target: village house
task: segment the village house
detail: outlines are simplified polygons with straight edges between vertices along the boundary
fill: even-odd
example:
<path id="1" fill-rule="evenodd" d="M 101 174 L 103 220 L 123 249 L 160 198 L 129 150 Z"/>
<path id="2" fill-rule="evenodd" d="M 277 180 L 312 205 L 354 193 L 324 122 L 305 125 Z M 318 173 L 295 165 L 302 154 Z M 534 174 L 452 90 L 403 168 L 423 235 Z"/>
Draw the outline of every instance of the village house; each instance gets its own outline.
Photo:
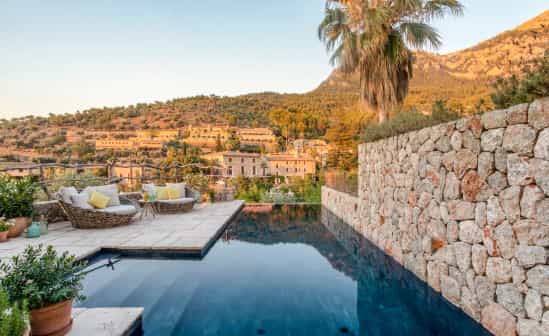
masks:
<path id="1" fill-rule="evenodd" d="M 276 140 L 276 136 L 270 128 L 239 128 L 238 133 L 241 145 L 252 145 L 263 146 L 267 152 L 276 150 L 277 144 Z"/>
<path id="2" fill-rule="evenodd" d="M 223 176 L 233 177 L 242 176 L 247 177 L 268 176 L 268 166 L 264 158 L 258 153 L 232 152 L 228 151 L 226 152 L 222 152 L 207 154 L 201 157 L 223 167 Z"/>
<path id="3" fill-rule="evenodd" d="M 312 175 L 316 174 L 316 162 L 312 157 L 308 156 L 285 153 L 281 153 L 262 155 L 258 153 L 230 152 L 218 152 L 204 155 L 201 157 L 223 167 L 224 175 L 233 177 L 240 176 L 248 177 L 267 176 L 298 176 L 303 177 L 306 175 Z"/>
<path id="4" fill-rule="evenodd" d="M 305 175 L 312 175 L 316 174 L 316 163 L 315 159 L 309 156 L 296 154 L 284 153 L 274 153 L 266 156 L 269 167 L 269 171 L 271 175 L 280 176 L 296 176 L 305 177 Z"/>
<path id="5" fill-rule="evenodd" d="M 221 143 L 225 143 L 229 139 L 230 135 L 230 129 L 226 126 L 214 126 L 210 125 L 200 126 L 195 126 L 189 125 L 186 130 L 186 136 L 183 140 L 187 143 L 196 146 L 205 146 L 213 148 L 217 145 L 218 138 Z"/>

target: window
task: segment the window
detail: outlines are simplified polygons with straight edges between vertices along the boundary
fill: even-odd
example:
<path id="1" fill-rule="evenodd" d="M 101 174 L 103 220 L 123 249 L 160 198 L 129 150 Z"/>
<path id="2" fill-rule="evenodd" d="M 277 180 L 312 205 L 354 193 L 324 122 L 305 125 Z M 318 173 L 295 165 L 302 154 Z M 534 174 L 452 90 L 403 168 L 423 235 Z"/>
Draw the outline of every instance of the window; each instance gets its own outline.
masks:
<path id="1" fill-rule="evenodd" d="M 245 171 L 244 170 L 244 166 L 241 166 L 241 174 L 244 175 Z"/>
<path id="2" fill-rule="evenodd" d="M 244 158 L 241 158 L 241 163 L 244 163 Z"/>
<path id="3" fill-rule="evenodd" d="M 256 173 L 256 166 L 253 166 L 252 175 L 254 175 L 255 177 Z"/>
<path id="4" fill-rule="evenodd" d="M 228 162 L 232 162 L 232 158 L 230 158 L 229 157 Z"/>
<path id="5" fill-rule="evenodd" d="M 256 159 L 254 157 L 252 161 L 253 161 L 254 164 L 256 161 Z"/>
<path id="6" fill-rule="evenodd" d="M 228 175 L 232 175 L 233 173 L 232 166 L 229 166 L 228 169 Z"/>

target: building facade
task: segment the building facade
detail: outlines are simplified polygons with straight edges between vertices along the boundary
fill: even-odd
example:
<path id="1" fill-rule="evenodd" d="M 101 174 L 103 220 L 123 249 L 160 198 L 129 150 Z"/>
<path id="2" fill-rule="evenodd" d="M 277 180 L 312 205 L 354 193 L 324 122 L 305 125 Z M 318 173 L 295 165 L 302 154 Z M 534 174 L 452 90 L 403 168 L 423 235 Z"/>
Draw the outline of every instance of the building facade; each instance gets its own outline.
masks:
<path id="1" fill-rule="evenodd" d="M 268 176 L 269 174 L 268 165 L 264 158 L 258 153 L 230 152 L 218 152 L 220 153 L 215 153 L 204 155 L 202 157 L 223 167 L 223 176 L 236 177 L 240 176 L 249 177 Z"/>
<path id="2" fill-rule="evenodd" d="M 269 168 L 270 175 L 279 176 L 295 176 L 304 177 L 307 175 L 316 175 L 316 163 L 315 159 L 309 156 L 296 154 L 284 153 L 277 153 L 275 154 L 270 154 L 266 156 Z"/>
<path id="3" fill-rule="evenodd" d="M 268 128 L 242 128 L 238 130 L 238 134 L 241 145 L 249 145 L 264 146 L 265 150 L 270 152 L 275 150 L 277 146 L 276 137 L 272 130 Z"/>

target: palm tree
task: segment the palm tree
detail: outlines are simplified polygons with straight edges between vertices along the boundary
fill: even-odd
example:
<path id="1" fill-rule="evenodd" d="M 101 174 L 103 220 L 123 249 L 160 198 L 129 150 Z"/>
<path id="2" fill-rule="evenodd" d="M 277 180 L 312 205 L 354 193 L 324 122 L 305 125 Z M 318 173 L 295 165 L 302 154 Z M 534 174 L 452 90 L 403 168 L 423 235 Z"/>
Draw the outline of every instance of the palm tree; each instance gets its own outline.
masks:
<path id="1" fill-rule="evenodd" d="M 387 119 L 387 114 L 402 102 L 407 94 L 412 72 L 413 54 L 410 48 L 418 50 L 429 48 L 436 49 L 441 46 L 441 38 L 437 31 L 428 24 L 434 19 L 441 18 L 448 14 L 460 16 L 463 12 L 463 7 L 458 0 L 327 0 L 324 18 L 318 29 L 319 39 L 326 45 L 327 51 L 331 52 L 330 63 L 346 74 L 358 72 L 360 79 L 360 100 L 363 107 L 377 110 L 379 123 Z"/>

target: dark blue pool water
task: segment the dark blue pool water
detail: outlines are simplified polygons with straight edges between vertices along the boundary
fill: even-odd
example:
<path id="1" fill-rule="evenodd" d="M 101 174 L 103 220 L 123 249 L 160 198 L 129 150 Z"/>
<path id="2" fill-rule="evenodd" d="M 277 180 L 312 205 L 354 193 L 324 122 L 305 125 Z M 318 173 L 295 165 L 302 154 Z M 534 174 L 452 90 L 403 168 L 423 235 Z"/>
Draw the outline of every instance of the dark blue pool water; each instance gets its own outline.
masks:
<path id="1" fill-rule="evenodd" d="M 144 306 L 143 326 L 145 335 L 489 335 L 485 330 L 375 248 L 348 227 L 323 210 L 325 225 L 321 223 L 321 208 L 316 206 L 277 206 L 271 212 L 253 213 L 244 211 L 238 216 L 219 240 L 202 260 L 140 257 L 124 257 L 113 268 L 101 268 L 88 274 L 84 284 L 87 300 L 76 305 L 90 307 Z M 91 267 L 101 265 L 109 255 L 104 254 L 93 259 Z"/>

